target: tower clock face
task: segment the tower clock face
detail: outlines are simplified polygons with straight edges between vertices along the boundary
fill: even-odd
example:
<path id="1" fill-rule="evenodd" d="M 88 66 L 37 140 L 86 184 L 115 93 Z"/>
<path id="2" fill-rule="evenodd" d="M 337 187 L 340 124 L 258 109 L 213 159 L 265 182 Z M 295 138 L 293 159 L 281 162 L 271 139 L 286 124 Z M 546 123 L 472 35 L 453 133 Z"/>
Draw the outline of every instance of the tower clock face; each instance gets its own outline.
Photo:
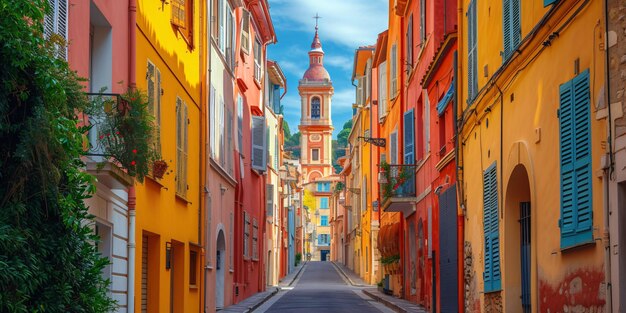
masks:
<path id="1" fill-rule="evenodd" d="M 310 135 L 310 141 L 313 142 L 317 142 L 321 141 L 321 135 L 319 134 L 314 134 Z"/>

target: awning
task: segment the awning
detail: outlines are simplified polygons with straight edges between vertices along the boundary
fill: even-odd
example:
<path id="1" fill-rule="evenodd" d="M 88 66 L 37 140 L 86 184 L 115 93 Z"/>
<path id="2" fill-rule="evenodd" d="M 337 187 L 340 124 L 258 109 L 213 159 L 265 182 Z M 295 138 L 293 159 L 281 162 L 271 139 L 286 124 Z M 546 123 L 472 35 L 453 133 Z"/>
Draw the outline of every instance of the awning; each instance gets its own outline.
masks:
<path id="1" fill-rule="evenodd" d="M 436 106 L 439 117 L 443 114 L 448 104 L 452 99 L 454 95 L 455 91 L 455 82 L 454 79 L 451 83 L 449 88 L 440 102 Z"/>
<path id="2" fill-rule="evenodd" d="M 378 235 L 378 247 L 382 257 L 387 257 L 401 254 L 400 253 L 400 244 L 399 246 L 400 238 L 400 223 L 394 223 L 381 226 Z"/>

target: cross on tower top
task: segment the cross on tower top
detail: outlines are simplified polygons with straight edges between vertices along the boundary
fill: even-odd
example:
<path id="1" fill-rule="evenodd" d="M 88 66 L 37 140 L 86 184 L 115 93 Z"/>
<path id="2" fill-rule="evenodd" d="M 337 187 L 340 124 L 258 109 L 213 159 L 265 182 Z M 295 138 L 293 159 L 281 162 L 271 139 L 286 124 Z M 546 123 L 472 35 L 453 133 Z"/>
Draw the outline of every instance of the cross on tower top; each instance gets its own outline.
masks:
<path id="1" fill-rule="evenodd" d="M 316 22 L 315 29 L 318 30 L 318 20 L 321 18 L 317 12 L 316 15 L 312 18 L 316 19 Z"/>

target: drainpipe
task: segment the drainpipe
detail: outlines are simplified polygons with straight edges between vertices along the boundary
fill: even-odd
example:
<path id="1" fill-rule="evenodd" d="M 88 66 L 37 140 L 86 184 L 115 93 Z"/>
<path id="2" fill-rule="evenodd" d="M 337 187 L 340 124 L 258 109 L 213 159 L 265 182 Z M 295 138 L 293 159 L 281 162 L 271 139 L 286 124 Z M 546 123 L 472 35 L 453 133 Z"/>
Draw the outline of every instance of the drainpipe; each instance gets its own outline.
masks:
<path id="1" fill-rule="evenodd" d="M 605 49 L 605 72 L 606 78 L 605 99 L 607 99 L 608 123 L 608 144 L 609 150 L 608 159 L 609 163 L 605 165 L 603 179 L 603 184 L 605 188 L 605 192 L 603 197 L 604 205 L 603 211 L 604 225 L 603 239 L 605 252 L 605 271 L 606 305 L 606 312 L 613 312 L 612 307 L 612 294 L 611 271 L 611 259 L 610 224 L 609 220 L 610 216 L 610 183 L 614 165 L 613 154 L 612 121 L 610 83 L 611 79 L 610 68 L 609 64 L 610 60 L 608 40 Z M 605 38 L 608 38 L 609 25 L 608 4 L 609 1 L 604 1 L 604 7 L 605 33 Z"/>
<path id="2" fill-rule="evenodd" d="M 129 75 L 128 79 L 130 88 L 136 88 L 136 58 L 135 60 L 136 52 L 136 0 L 129 0 Z"/>
<path id="3" fill-rule="evenodd" d="M 209 125 L 210 117 L 210 109 L 206 109 L 205 112 L 205 132 L 206 136 L 205 147 L 205 162 L 204 167 L 205 171 L 204 190 L 204 198 L 205 220 L 207 224 L 212 222 L 212 218 L 209 215 L 209 201 L 205 198 L 211 196 L 209 190 L 208 182 L 210 181 L 209 176 L 210 138 L 211 134 Z M 206 6 L 206 10 L 207 16 L 206 20 L 207 26 L 207 37 L 206 44 L 207 50 L 206 54 L 207 58 L 207 72 L 205 73 L 207 82 L 206 86 L 207 104 L 209 104 L 209 101 L 211 89 L 211 57 L 212 41 L 211 37 L 212 31 L 212 1 L 209 1 L 210 4 Z M 204 282 L 202 295 L 204 308 L 201 312 L 207 312 L 208 308 L 207 297 L 207 291 L 210 290 L 208 284 L 209 268 L 207 260 L 210 260 L 212 253 L 209 248 L 212 240 L 212 234 L 208 233 L 209 225 L 205 225 L 206 237 L 206 241 L 204 244 L 205 249 L 203 278 Z M 203 102 L 205 99 L 201 99 Z"/>
<path id="4" fill-rule="evenodd" d="M 131 185 L 128 190 L 128 207 L 129 217 L 128 232 L 129 236 L 128 247 L 128 257 L 127 306 L 128 312 L 134 312 L 135 288 L 135 275 L 136 263 L 135 265 L 136 236 L 135 232 L 136 226 L 136 213 L 135 209 L 136 205 L 136 195 L 134 185 Z M 129 83 L 129 88 L 136 88 L 136 83 L 135 77 L 136 75 L 136 62 L 135 57 L 136 53 L 136 0 L 129 0 L 129 24 L 128 28 L 129 34 L 129 75 L 128 79 Z"/>
<path id="5" fill-rule="evenodd" d="M 135 212 L 136 201 L 135 186 L 130 186 L 128 192 L 128 202 L 129 222 L 129 226 L 128 233 L 129 231 L 128 254 L 128 279 L 127 308 L 128 312 L 134 312 L 134 298 L 135 276 L 135 249 L 136 244 L 135 233 L 135 224 L 136 210 Z"/>

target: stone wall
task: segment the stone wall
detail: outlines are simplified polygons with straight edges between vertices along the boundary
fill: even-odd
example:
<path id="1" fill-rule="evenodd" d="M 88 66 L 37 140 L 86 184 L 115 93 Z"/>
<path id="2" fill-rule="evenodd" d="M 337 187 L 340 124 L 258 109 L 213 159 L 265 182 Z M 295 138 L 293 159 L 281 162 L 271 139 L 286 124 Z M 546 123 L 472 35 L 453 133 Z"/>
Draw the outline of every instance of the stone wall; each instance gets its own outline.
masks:
<path id="1" fill-rule="evenodd" d="M 464 284 L 465 302 L 464 304 L 466 313 L 475 312 L 481 312 L 480 301 L 477 290 L 476 274 L 473 265 L 473 254 L 471 246 L 471 243 L 466 241 L 464 244 Z"/>
<path id="2" fill-rule="evenodd" d="M 622 112 L 626 112 L 626 102 L 624 96 L 626 85 L 626 2 L 623 0 L 607 0 L 608 10 L 608 23 L 609 63 L 609 84 L 610 88 L 609 103 L 617 103 L 621 102 Z M 626 117 L 622 116 L 615 119 L 615 138 L 626 134 Z"/>

